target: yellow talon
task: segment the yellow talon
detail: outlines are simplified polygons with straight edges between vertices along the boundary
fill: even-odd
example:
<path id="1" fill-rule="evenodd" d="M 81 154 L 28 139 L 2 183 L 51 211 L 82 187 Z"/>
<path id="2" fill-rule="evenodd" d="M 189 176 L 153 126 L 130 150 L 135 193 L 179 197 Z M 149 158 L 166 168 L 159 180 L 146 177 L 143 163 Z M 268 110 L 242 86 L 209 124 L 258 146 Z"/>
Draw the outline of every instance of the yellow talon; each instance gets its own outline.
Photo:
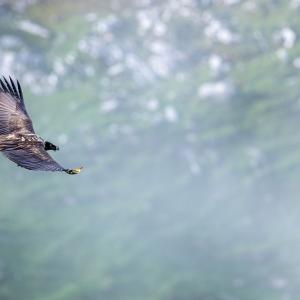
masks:
<path id="1" fill-rule="evenodd" d="M 66 170 L 66 173 L 70 175 L 73 175 L 78 174 L 82 171 L 80 170 L 84 167 L 79 167 L 81 168 L 70 169 Z"/>

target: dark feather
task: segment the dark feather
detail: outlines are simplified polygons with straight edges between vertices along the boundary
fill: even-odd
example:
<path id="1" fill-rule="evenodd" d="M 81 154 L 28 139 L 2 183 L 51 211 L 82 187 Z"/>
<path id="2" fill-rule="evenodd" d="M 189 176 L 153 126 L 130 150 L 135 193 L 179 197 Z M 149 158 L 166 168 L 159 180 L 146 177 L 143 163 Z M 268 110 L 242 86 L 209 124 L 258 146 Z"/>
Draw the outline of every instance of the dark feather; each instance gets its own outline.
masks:
<path id="1" fill-rule="evenodd" d="M 10 79 L 11 85 L 13 89 L 14 93 L 14 94 L 18 99 L 19 97 L 18 92 L 14 83 L 11 77 L 9 77 Z"/>
<path id="2" fill-rule="evenodd" d="M 3 77 L 4 80 L 6 84 L 7 88 L 9 91 L 11 95 L 15 96 L 14 93 L 13 89 L 12 88 L 9 83 L 5 77 Z"/>
<path id="3" fill-rule="evenodd" d="M 10 86 L 10 85 L 6 79 L 4 79 L 5 83 L 0 79 L 0 83 L 2 87 L 0 90 L 0 134 L 21 133 L 23 134 L 28 133 L 34 133 L 33 125 L 25 107 L 24 102 L 21 98 L 22 94 L 20 95 L 14 93 L 16 89 L 15 85 Z M 21 87 L 18 89 L 21 90 Z"/>
<path id="4" fill-rule="evenodd" d="M 3 81 L 0 79 L 0 82 L 2 89 L 3 92 L 8 92 L 8 91 Z"/>
<path id="5" fill-rule="evenodd" d="M 23 103 L 23 94 L 21 86 L 18 80 L 17 79 L 17 83 L 19 94 L 20 101 L 21 99 Z"/>
<path id="6" fill-rule="evenodd" d="M 3 151 L 4 155 L 9 159 L 14 162 L 19 166 L 30 170 L 49 171 L 64 171 L 64 168 L 51 158 L 51 157 L 44 149 L 42 143 L 30 143 L 32 144 L 23 145 L 22 148 L 7 150 L 9 149 Z"/>

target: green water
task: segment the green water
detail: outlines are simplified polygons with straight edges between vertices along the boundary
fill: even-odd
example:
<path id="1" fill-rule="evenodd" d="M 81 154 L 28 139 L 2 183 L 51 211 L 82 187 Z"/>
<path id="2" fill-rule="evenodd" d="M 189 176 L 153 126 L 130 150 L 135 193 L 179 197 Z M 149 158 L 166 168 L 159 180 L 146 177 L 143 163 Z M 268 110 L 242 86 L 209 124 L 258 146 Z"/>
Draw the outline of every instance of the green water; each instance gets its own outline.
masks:
<path id="1" fill-rule="evenodd" d="M 0 1 L 0 73 L 18 78 L 23 86 L 26 104 L 37 134 L 60 146 L 60 151 L 51 155 L 65 167 L 85 166 L 83 172 L 77 176 L 55 173 L 35 173 L 17 167 L 2 156 L 0 160 L 0 300 L 283 300 L 298 300 L 300 292 L 300 212 L 299 192 L 300 164 L 300 94 L 299 90 L 300 50 L 300 32 L 299 5 L 297 1 L 203 1 L 184 0 L 150 1 L 93 1 L 49 0 L 42 1 Z"/>

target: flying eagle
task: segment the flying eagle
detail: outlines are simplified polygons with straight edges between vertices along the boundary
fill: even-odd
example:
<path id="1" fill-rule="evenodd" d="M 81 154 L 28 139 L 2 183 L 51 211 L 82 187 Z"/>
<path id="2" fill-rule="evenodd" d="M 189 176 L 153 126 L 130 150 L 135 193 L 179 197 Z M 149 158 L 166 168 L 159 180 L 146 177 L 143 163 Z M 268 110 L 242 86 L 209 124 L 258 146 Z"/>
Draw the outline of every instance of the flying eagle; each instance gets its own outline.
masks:
<path id="1" fill-rule="evenodd" d="M 81 170 L 81 168 L 73 169 L 65 169 L 53 159 L 46 151 L 50 150 L 56 151 L 60 148 L 36 135 L 30 118 L 26 110 L 23 97 L 22 89 L 18 80 L 15 83 L 9 76 L 9 81 L 4 77 L 0 81 L 0 151 L 9 159 L 19 166 L 30 170 L 49 171 L 62 171 L 71 175 L 78 174 Z"/>

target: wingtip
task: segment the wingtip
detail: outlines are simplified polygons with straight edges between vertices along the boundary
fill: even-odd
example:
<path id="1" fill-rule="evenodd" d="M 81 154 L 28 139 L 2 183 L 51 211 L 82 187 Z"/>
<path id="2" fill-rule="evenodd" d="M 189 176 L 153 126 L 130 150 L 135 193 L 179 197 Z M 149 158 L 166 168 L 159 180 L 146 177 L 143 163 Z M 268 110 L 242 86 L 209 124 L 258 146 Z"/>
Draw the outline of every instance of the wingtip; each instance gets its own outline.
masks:
<path id="1" fill-rule="evenodd" d="M 4 80 L 0 78 L 0 81 L 1 89 L 4 93 L 7 92 L 7 88 L 4 83 L 3 81 Z"/>
<path id="2" fill-rule="evenodd" d="M 21 86 L 18 80 L 14 81 L 12 77 L 10 76 L 6 77 L 3 75 L 1 76 L 0 77 L 0 92 L 8 93 L 17 98 L 22 102 L 24 101 L 23 96 L 23 94 Z"/>
<path id="3" fill-rule="evenodd" d="M 21 86 L 18 80 L 17 81 L 17 85 L 20 99 L 23 101 L 23 94 Z"/>

